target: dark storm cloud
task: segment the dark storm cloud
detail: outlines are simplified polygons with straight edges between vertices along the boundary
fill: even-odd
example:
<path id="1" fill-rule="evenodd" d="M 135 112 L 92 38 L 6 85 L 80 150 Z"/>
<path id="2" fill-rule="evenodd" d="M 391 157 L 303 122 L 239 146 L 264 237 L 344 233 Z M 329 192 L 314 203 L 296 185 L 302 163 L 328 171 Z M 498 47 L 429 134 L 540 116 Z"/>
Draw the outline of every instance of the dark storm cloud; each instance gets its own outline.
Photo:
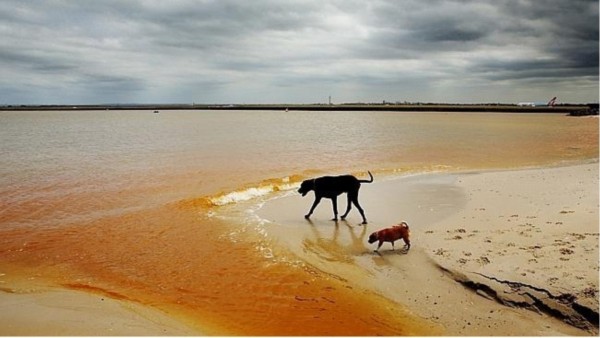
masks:
<path id="1" fill-rule="evenodd" d="M 34 72 L 39 72 L 48 73 L 57 72 L 57 73 L 75 70 L 77 68 L 73 64 L 59 58 L 56 58 L 49 55 L 43 55 L 32 53 L 25 53 L 15 50 L 0 50 L 0 62 L 4 67 L 19 68 L 27 68 Z"/>
<path id="2" fill-rule="evenodd" d="M 598 2 L 585 0 L 575 1 L 557 1 L 529 2 L 518 2 L 511 6 L 504 2 L 502 9 L 509 15 L 519 19 L 520 23 L 519 27 L 529 28 L 524 38 L 532 37 L 538 39 L 531 42 L 555 62 L 553 66 L 560 69 L 573 69 L 573 75 L 581 75 L 581 71 L 585 68 L 589 71 L 588 75 L 598 75 Z M 519 38 L 519 32 L 514 32 L 515 39 Z"/>
<path id="3" fill-rule="evenodd" d="M 123 100 L 142 102 L 322 102 L 329 94 L 346 101 L 386 99 L 461 102 L 503 101 L 510 102 L 537 98 L 520 97 L 518 86 L 527 82 L 528 95 L 548 96 L 569 93 L 563 100 L 597 101 L 598 63 L 598 1 L 416 1 L 335 1 L 209 1 L 3 1 L 0 5 L 0 67 L 4 103 L 19 103 L 23 96 L 10 93 L 29 93 L 28 97 L 55 97 L 56 102 L 112 102 Z"/>

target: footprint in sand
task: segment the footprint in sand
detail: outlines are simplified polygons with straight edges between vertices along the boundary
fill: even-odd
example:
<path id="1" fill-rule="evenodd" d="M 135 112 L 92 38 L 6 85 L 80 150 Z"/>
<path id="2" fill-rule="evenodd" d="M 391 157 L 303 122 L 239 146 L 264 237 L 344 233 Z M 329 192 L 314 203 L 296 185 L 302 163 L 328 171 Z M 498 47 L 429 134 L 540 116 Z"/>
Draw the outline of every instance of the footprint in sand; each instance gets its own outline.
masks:
<path id="1" fill-rule="evenodd" d="M 488 257 L 485 256 L 481 256 L 480 258 L 476 260 L 478 262 L 483 265 L 490 264 L 491 262 Z"/>
<path id="2" fill-rule="evenodd" d="M 445 257 L 449 256 L 449 252 L 448 251 L 441 248 L 440 248 L 436 250 L 434 250 L 434 254 L 436 255 Z"/>
<path id="3" fill-rule="evenodd" d="M 574 253 L 574 251 L 568 248 L 561 248 L 560 251 L 561 254 L 564 255 L 570 255 Z"/>
<path id="4" fill-rule="evenodd" d="M 583 297 L 593 298 L 597 298 L 598 293 L 598 289 L 594 287 L 589 287 L 583 290 L 582 289 L 581 295 L 585 296 Z"/>
<path id="5" fill-rule="evenodd" d="M 521 231 L 520 233 L 519 231 L 519 235 L 525 237 L 532 237 L 531 235 L 526 233 L 525 231 Z"/>
<path id="6" fill-rule="evenodd" d="M 586 236 L 581 234 L 572 233 L 569 235 L 573 236 L 576 240 L 582 240 L 586 238 Z"/>

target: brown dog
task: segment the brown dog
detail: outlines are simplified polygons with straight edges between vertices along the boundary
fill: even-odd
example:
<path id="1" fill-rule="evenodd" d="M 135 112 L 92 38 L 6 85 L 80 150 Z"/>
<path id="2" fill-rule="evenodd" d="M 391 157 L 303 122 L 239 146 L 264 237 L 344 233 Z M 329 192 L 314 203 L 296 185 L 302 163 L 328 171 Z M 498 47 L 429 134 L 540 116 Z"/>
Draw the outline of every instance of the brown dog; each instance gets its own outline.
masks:
<path id="1" fill-rule="evenodd" d="M 371 244 L 379 240 L 379 244 L 375 252 L 377 252 L 384 242 L 391 242 L 394 251 L 394 242 L 402 238 L 405 243 L 405 250 L 408 251 L 411 245 L 409 240 L 410 230 L 408 224 L 405 222 L 401 222 L 401 223 L 390 228 L 383 229 L 372 233 L 369 237 L 368 242 Z"/>

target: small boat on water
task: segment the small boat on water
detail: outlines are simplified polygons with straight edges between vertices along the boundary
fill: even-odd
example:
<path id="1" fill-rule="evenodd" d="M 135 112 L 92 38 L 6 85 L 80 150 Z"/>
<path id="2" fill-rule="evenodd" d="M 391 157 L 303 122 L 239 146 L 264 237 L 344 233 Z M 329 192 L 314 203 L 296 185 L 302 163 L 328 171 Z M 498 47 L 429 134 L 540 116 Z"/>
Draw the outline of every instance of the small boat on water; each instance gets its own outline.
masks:
<path id="1" fill-rule="evenodd" d="M 160 112 L 158 110 L 154 110 L 154 113 L 157 114 Z"/>

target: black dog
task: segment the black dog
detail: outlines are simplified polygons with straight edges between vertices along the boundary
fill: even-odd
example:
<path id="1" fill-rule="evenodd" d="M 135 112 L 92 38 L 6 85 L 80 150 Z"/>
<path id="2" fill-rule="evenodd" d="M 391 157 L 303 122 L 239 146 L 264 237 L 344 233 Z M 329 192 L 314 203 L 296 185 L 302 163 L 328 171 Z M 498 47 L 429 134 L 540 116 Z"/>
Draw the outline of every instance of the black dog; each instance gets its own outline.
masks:
<path id="1" fill-rule="evenodd" d="M 333 220 L 337 220 L 338 213 L 337 206 L 337 196 L 343 193 L 347 193 L 348 201 L 346 212 L 340 217 L 343 221 L 351 209 L 352 202 L 357 207 L 363 219 L 363 224 L 368 224 L 363 211 L 358 201 L 358 194 L 361 183 L 369 183 L 373 182 L 373 176 L 369 171 L 370 180 L 359 180 L 355 177 L 351 175 L 334 176 L 326 176 L 303 181 L 298 191 L 304 197 L 309 191 L 314 190 L 315 194 L 315 200 L 309 212 L 304 218 L 309 219 L 315 208 L 323 197 L 328 198 L 332 200 L 334 215 Z"/>

